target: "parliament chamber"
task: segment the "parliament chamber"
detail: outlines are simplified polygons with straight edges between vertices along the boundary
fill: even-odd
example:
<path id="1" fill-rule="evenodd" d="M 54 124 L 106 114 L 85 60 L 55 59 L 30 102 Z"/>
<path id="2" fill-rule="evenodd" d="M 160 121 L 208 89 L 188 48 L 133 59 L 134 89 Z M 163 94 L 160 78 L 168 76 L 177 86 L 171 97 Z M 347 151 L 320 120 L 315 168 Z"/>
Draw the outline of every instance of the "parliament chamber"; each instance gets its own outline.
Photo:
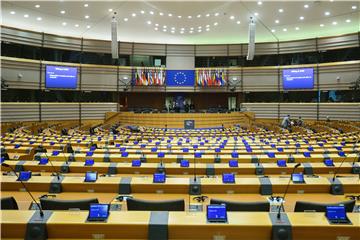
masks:
<path id="1" fill-rule="evenodd" d="M 257 240 L 360 240 L 360 3 L 356 1 L 187 1 L 3 1 L 1 31 L 1 239 L 139 239 L 162 240 L 172 239 Z"/>

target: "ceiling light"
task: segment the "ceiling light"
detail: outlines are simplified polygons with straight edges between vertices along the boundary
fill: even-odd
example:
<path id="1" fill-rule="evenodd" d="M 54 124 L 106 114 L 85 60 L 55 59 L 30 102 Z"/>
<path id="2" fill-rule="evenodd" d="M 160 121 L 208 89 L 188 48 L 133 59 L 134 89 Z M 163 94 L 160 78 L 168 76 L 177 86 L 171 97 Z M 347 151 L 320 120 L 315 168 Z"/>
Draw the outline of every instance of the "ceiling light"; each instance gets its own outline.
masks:
<path id="1" fill-rule="evenodd" d="M 185 33 L 183 32 L 185 31 L 180 31 L 181 34 Z"/>
<path id="2" fill-rule="evenodd" d="M 175 30 L 175 27 L 171 27 L 172 30 Z"/>
<path id="3" fill-rule="evenodd" d="M 34 8 L 40 8 L 40 5 L 38 4 L 34 6 L 36 7 Z"/>
<path id="4" fill-rule="evenodd" d="M 199 14 L 198 13 L 197 18 L 200 18 L 202 16 Z"/>
<path id="5" fill-rule="evenodd" d="M 333 2 L 335 0 L 330 0 L 330 2 Z"/>
<path id="6" fill-rule="evenodd" d="M 89 25 L 87 25 L 86 28 L 89 29 L 92 27 Z"/>
<path id="7" fill-rule="evenodd" d="M 157 31 L 159 29 L 157 27 L 153 29 Z"/>
<path id="8" fill-rule="evenodd" d="M 274 20 L 276 21 L 274 22 L 278 24 L 279 22 L 279 20 Z"/>
<path id="9" fill-rule="evenodd" d="M 163 28 L 167 28 L 166 24 L 165 26 L 164 24 Z"/>
<path id="10" fill-rule="evenodd" d="M 14 15 L 15 13 L 15 11 L 11 11 L 10 14 Z"/>
<path id="11" fill-rule="evenodd" d="M 63 22 L 62 25 L 65 26 L 68 24 L 65 22 Z"/>
<path id="12" fill-rule="evenodd" d="M 209 17 L 210 15 L 211 14 L 206 14 L 206 17 Z"/>
<path id="13" fill-rule="evenodd" d="M 42 17 L 37 17 L 37 20 L 40 21 L 42 20 Z"/>
<path id="14" fill-rule="evenodd" d="M 215 21 L 214 26 L 217 26 L 219 24 L 216 22 Z"/>
<path id="15" fill-rule="evenodd" d="M 256 12 L 253 14 L 256 16 L 260 15 Z"/>
<path id="16" fill-rule="evenodd" d="M 128 18 L 126 18 L 122 19 L 126 22 L 128 21 Z"/>
<path id="17" fill-rule="evenodd" d="M 214 16 L 219 16 L 219 13 L 215 13 Z"/>
<path id="18" fill-rule="evenodd" d="M 324 16 L 329 16 L 330 15 L 330 11 L 329 13 L 328 11 L 324 13 L 326 15 Z"/>
<path id="19" fill-rule="evenodd" d="M 349 23 L 352 21 L 349 19 L 347 19 L 346 22 Z"/>
<path id="20" fill-rule="evenodd" d="M 242 22 L 238 21 L 235 23 L 239 24 Z"/>
<path id="21" fill-rule="evenodd" d="M 167 29 L 163 29 L 163 32 L 167 32 Z"/>
<path id="22" fill-rule="evenodd" d="M 285 28 L 282 30 L 285 32 L 288 30 Z"/>
<path id="23" fill-rule="evenodd" d="M 207 27 L 206 31 L 210 31 L 209 27 L 208 29 Z"/>
<path id="24" fill-rule="evenodd" d="M 85 19 L 89 19 L 89 15 L 85 15 Z"/>
<path id="25" fill-rule="evenodd" d="M 27 18 L 30 16 L 27 14 L 25 14 L 24 17 Z"/>
<path id="26" fill-rule="evenodd" d="M 274 33 L 274 32 L 277 30 L 273 29 L 270 31 Z"/>
<path id="27" fill-rule="evenodd" d="M 110 12 L 112 12 L 114 10 L 110 8 L 110 9 L 107 10 Z"/>
<path id="28" fill-rule="evenodd" d="M 295 27 L 295 30 L 300 30 L 300 28 L 299 27 Z"/>
<path id="29" fill-rule="evenodd" d="M 182 31 L 186 30 L 184 29 L 186 28 L 181 28 Z"/>
<path id="30" fill-rule="evenodd" d="M 175 33 L 176 32 L 172 30 L 171 33 Z"/>
<path id="31" fill-rule="evenodd" d="M 309 8 L 309 6 L 310 5 L 306 4 L 305 3 L 304 8 Z"/>
<path id="32" fill-rule="evenodd" d="M 190 30 L 194 30 L 193 26 L 192 28 L 191 26 Z"/>
<path id="33" fill-rule="evenodd" d="M 62 14 L 65 14 L 65 11 L 63 10 L 59 12 Z"/>
<path id="34" fill-rule="evenodd" d="M 155 26 L 159 26 L 160 25 L 156 23 Z"/>
<path id="35" fill-rule="evenodd" d="M 192 17 L 193 16 L 188 16 L 188 19 L 191 19 Z"/>
<path id="36" fill-rule="evenodd" d="M 73 26 L 78 27 L 79 27 L 79 24 L 76 24 Z"/>
<path id="37" fill-rule="evenodd" d="M 162 16 L 165 14 L 161 12 L 160 11 L 159 15 Z"/>
<path id="38" fill-rule="evenodd" d="M 152 15 L 155 13 L 152 11 L 148 12 Z"/>
<path id="39" fill-rule="evenodd" d="M 355 6 L 352 6 L 353 11 L 354 10 L 357 9 L 357 6 L 353 5 Z"/>
<path id="40" fill-rule="evenodd" d="M 143 14 L 146 12 L 143 10 L 141 10 L 140 13 Z"/>
<path id="41" fill-rule="evenodd" d="M 304 17 L 302 16 L 299 17 L 300 20 L 304 20 Z"/>
<path id="42" fill-rule="evenodd" d="M 262 5 L 262 2 L 260 1 L 257 2 L 258 5 Z"/>
<path id="43" fill-rule="evenodd" d="M 230 16 L 230 18 L 232 21 L 235 17 L 234 16 Z"/>
<path id="44" fill-rule="evenodd" d="M 167 15 L 170 17 L 172 17 L 172 14 L 170 13 Z"/>
<path id="45" fill-rule="evenodd" d="M 206 28 L 209 28 L 210 26 L 211 25 L 206 25 Z"/>
<path id="46" fill-rule="evenodd" d="M 84 7 L 88 7 L 89 5 L 88 4 L 84 4 Z"/>
<path id="47" fill-rule="evenodd" d="M 148 22 L 146 23 L 150 25 L 151 23 L 151 21 L 146 21 Z"/>
<path id="48" fill-rule="evenodd" d="M 335 21 L 331 23 L 334 25 L 337 25 L 337 22 Z"/>
<path id="49" fill-rule="evenodd" d="M 199 29 L 203 28 L 201 27 L 203 26 L 198 26 Z"/>
<path id="50" fill-rule="evenodd" d="M 281 13 L 283 13 L 285 11 L 282 9 L 277 10 Z"/>
<path id="51" fill-rule="evenodd" d="M 201 28 L 200 30 L 199 28 L 198 32 L 202 32 Z"/>
<path id="52" fill-rule="evenodd" d="M 136 13 L 132 13 L 132 17 L 136 17 Z"/>
<path id="53" fill-rule="evenodd" d="M 320 24 L 320 27 L 324 27 L 324 24 Z"/>
<path id="54" fill-rule="evenodd" d="M 193 33 L 193 31 L 189 31 L 189 33 Z"/>
<path id="55" fill-rule="evenodd" d="M 180 15 L 176 17 L 181 18 L 183 17 Z"/>

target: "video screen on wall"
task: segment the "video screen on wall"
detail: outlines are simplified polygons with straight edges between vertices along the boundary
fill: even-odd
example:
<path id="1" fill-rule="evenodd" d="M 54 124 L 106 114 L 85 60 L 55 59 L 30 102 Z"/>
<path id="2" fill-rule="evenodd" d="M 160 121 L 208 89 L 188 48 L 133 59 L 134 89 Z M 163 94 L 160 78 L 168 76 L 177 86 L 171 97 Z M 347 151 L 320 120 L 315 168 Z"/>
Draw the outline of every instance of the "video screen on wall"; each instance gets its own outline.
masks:
<path id="1" fill-rule="evenodd" d="M 283 84 L 283 88 L 286 89 L 313 89 L 314 85 L 314 75 L 313 68 L 303 68 L 299 69 L 284 69 L 282 73 Z"/>
<path id="2" fill-rule="evenodd" d="M 46 65 L 45 82 L 45 87 L 48 88 L 53 88 L 72 89 L 76 89 L 77 85 L 78 76 L 77 73 L 77 67 L 59 66 Z"/>

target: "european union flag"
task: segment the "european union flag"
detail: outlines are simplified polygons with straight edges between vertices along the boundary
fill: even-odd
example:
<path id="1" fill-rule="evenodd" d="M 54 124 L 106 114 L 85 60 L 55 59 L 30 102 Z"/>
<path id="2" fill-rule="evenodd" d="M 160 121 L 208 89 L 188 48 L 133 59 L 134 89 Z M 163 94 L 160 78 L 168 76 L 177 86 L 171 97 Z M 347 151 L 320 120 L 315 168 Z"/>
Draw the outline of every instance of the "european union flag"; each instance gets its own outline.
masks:
<path id="1" fill-rule="evenodd" d="M 167 86 L 194 86 L 195 76 L 195 71 L 193 70 L 167 70 L 166 73 L 166 82 Z"/>

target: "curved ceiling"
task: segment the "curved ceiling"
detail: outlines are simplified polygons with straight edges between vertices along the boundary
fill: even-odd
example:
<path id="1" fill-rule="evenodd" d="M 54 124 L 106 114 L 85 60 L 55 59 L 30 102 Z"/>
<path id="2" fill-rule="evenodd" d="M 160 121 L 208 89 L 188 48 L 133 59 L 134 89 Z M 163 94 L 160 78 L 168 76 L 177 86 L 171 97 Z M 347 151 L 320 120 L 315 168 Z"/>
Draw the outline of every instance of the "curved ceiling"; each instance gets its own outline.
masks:
<path id="1" fill-rule="evenodd" d="M 61 35 L 97 39 L 110 40 L 111 29 L 109 24 L 115 11 L 118 24 L 118 37 L 119 41 L 135 42 L 178 44 L 221 44 L 246 43 L 248 35 L 248 24 L 250 16 L 254 16 L 256 20 L 256 42 L 268 42 L 294 40 L 351 33 L 360 31 L 360 1 L 268 1 L 160 1 L 155 2 L 151 1 L 52 1 L 3 1 L 1 10 L 2 16 L 2 24 L 7 26 Z"/>

